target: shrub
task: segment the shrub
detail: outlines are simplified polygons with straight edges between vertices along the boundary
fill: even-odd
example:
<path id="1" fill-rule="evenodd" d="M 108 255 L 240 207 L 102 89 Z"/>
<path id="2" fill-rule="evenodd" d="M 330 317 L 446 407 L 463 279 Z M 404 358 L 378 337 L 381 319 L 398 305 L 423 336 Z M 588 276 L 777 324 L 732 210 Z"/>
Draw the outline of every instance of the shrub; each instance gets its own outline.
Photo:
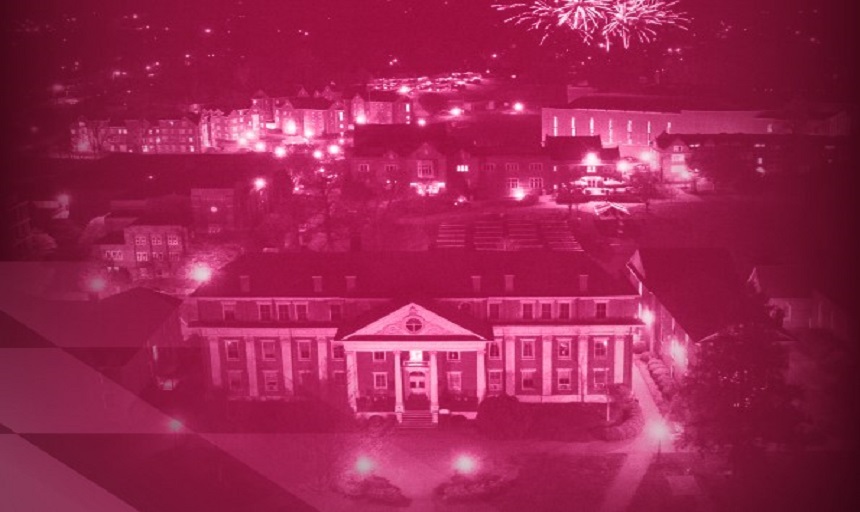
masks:
<path id="1" fill-rule="evenodd" d="M 361 477 L 354 475 L 350 475 L 335 485 L 335 490 L 350 498 L 360 500 L 365 500 L 370 502 L 396 506 L 407 506 L 411 503 L 410 499 L 403 495 L 402 491 L 388 480 L 382 477 L 376 476 Z"/>
<path id="2" fill-rule="evenodd" d="M 509 395 L 489 397 L 482 401 L 478 408 L 476 423 L 478 429 L 482 434 L 495 439 L 516 439 L 523 438 L 530 429 L 534 419 L 529 410 L 514 397 Z"/>
<path id="3" fill-rule="evenodd" d="M 510 483 L 510 480 L 499 475 L 485 473 L 473 476 L 455 475 L 447 482 L 445 482 L 436 488 L 436 493 L 443 501 L 450 502 L 458 502 L 482 499 L 498 494 Z"/>

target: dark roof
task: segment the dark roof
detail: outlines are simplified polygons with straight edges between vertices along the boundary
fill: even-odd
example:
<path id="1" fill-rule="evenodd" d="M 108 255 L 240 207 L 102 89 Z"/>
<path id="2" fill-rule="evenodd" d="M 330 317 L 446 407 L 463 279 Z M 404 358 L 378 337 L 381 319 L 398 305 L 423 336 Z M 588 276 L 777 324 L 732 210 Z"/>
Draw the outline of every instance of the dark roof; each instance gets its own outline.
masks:
<path id="1" fill-rule="evenodd" d="M 539 115 L 521 115 L 473 114 L 468 120 L 458 121 L 453 124 L 450 131 L 451 135 L 461 147 L 468 147 L 485 148 L 500 151 L 528 151 L 532 148 L 541 148 L 541 120 Z"/>
<path id="2" fill-rule="evenodd" d="M 296 109 L 317 110 L 328 110 L 333 104 L 333 102 L 323 97 L 293 97 L 288 99 L 289 103 Z"/>
<path id="3" fill-rule="evenodd" d="M 403 156 L 409 154 L 425 143 L 429 144 L 440 151 L 445 151 L 451 143 L 446 126 L 442 124 L 433 124 L 425 126 L 391 124 L 393 125 L 360 125 L 355 128 L 354 136 L 353 155 L 358 156 L 380 156 L 391 150 Z"/>
<path id="4" fill-rule="evenodd" d="M 592 94 L 575 99 L 568 104 L 566 108 L 578 109 L 607 110 L 641 112 L 654 112 L 679 113 L 684 110 L 715 111 L 748 110 L 744 108 L 719 100 L 705 98 L 628 94 Z"/>
<path id="5" fill-rule="evenodd" d="M 636 293 L 630 284 L 607 274 L 599 265 L 583 253 L 540 251 L 512 251 L 506 252 L 441 254 L 436 252 L 379 252 L 246 254 L 222 268 L 211 281 L 194 292 L 195 297 L 281 297 L 348 296 L 413 299 L 418 295 L 426 298 L 508 296 L 597 296 L 628 295 Z M 504 276 L 508 274 L 515 275 L 514 292 L 506 293 L 504 289 Z M 240 276 L 249 276 L 250 293 L 240 292 Z M 322 276 L 322 293 L 314 293 L 312 276 Z M 347 292 L 345 276 L 356 276 L 355 292 Z M 588 287 L 584 293 L 579 290 L 579 274 L 588 274 Z M 473 292 L 471 276 L 482 276 L 480 293 Z"/>
<path id="6" fill-rule="evenodd" d="M 813 288 L 809 268 L 801 265 L 764 265 L 755 267 L 754 271 L 757 281 L 762 293 L 769 298 L 811 298 Z"/>
<path id="7" fill-rule="evenodd" d="M 366 93 L 365 97 L 367 101 L 376 102 L 394 102 L 399 101 L 404 98 L 404 96 L 395 91 L 387 91 L 371 90 Z"/>
<path id="8" fill-rule="evenodd" d="M 801 146 L 811 148 L 816 146 L 833 145 L 847 145 L 849 141 L 848 137 L 836 137 L 816 135 L 790 134 L 765 134 L 731 133 L 708 134 L 690 133 L 670 133 L 662 132 L 655 140 L 656 146 L 661 149 L 665 149 L 677 141 L 687 145 L 694 144 L 719 146 L 723 145 L 748 146 L 756 144 L 761 144 L 786 147 L 797 147 Z"/>
<path id="9" fill-rule="evenodd" d="M 430 311 L 462 327 L 475 333 L 484 339 L 493 339 L 493 331 L 491 325 L 471 315 L 464 314 L 448 304 L 420 298 L 416 299 L 402 298 L 369 311 L 355 318 L 339 328 L 336 335 L 336 339 L 341 339 L 355 332 L 365 326 L 392 313 L 408 304 L 413 303 Z M 416 339 L 427 339 L 419 335 L 409 335 Z M 474 337 L 456 337 L 456 340 L 465 339 L 474 339 Z M 373 339 L 380 339 L 377 334 Z M 454 337 L 448 340 L 454 341 Z"/>
<path id="10" fill-rule="evenodd" d="M 566 136 L 547 136 L 545 146 L 546 150 L 552 160 L 563 161 L 580 161 L 589 153 L 596 153 L 601 160 L 605 162 L 614 162 L 620 158 L 620 153 L 618 147 L 610 148 L 603 148 L 599 136 L 578 136 L 574 137 Z"/>
<path id="11" fill-rule="evenodd" d="M 737 275 L 732 258 L 727 250 L 719 248 L 640 248 L 629 263 L 631 268 L 694 342 L 732 325 L 755 318 L 742 282 Z"/>
<path id="12" fill-rule="evenodd" d="M 109 233 L 98 239 L 94 242 L 94 245 L 125 245 L 125 240 L 123 232 L 119 231 Z"/>

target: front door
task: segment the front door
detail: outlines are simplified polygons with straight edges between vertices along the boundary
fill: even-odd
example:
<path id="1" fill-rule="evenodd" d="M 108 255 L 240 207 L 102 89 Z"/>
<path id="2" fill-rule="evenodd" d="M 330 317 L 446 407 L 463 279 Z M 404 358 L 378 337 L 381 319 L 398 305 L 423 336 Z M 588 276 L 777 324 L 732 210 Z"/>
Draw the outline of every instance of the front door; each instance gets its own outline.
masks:
<path id="1" fill-rule="evenodd" d="M 426 372 L 420 371 L 411 371 L 406 375 L 408 394 L 405 398 L 405 408 L 408 410 L 425 410 L 429 409 L 429 399 L 427 387 L 427 376 Z"/>
<path id="2" fill-rule="evenodd" d="M 410 395 L 427 395 L 426 384 L 426 376 L 424 372 L 414 371 L 409 373 L 408 380 L 409 378 L 409 391 Z"/>

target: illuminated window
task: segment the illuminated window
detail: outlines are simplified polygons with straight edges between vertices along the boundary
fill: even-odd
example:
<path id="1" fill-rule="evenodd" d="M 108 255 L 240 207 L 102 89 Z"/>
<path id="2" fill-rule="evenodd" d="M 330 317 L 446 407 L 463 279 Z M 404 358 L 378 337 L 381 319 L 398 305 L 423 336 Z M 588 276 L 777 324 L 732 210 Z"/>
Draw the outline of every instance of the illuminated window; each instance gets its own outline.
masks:
<path id="1" fill-rule="evenodd" d="M 374 389 L 379 390 L 388 390 L 388 374 L 380 372 L 374 372 L 373 375 Z"/>
<path id="2" fill-rule="evenodd" d="M 272 306 L 269 304 L 258 304 L 259 316 L 260 321 L 272 321 Z"/>
<path id="3" fill-rule="evenodd" d="M 488 386 L 490 391 L 497 392 L 502 390 L 502 383 L 503 383 L 501 370 L 489 370 L 488 375 Z"/>
<path id="4" fill-rule="evenodd" d="M 142 246 L 148 245 L 147 244 L 147 237 L 144 235 L 139 235 L 134 237 L 135 243 L 135 245 Z"/>
<path id="5" fill-rule="evenodd" d="M 377 351 L 373 352 L 372 357 L 373 361 L 378 362 L 384 362 L 386 359 L 386 352 L 382 351 Z"/>
<path id="6" fill-rule="evenodd" d="M 595 339 L 593 345 L 593 355 L 595 359 L 604 359 L 607 357 L 608 349 L 608 340 L 604 338 Z"/>
<path id="7" fill-rule="evenodd" d="M 459 172 L 468 172 L 469 170 L 469 166 L 465 164 L 458 164 L 456 167 L 456 171 Z"/>
<path id="8" fill-rule="evenodd" d="M 332 347 L 332 358 L 335 360 L 343 360 L 345 357 L 345 350 L 343 344 L 334 344 Z"/>
<path id="9" fill-rule="evenodd" d="M 571 359 L 571 339 L 558 339 L 558 359 Z"/>
<path id="10" fill-rule="evenodd" d="M 298 344 L 298 359 L 302 361 L 309 361 L 311 358 L 311 343 L 308 341 L 299 341 Z"/>
<path id="11" fill-rule="evenodd" d="M 521 353 L 522 359 L 535 359 L 535 341 L 532 339 L 522 339 L 521 342 Z"/>
<path id="12" fill-rule="evenodd" d="M 447 352 L 447 360 L 450 361 L 460 361 L 460 352 L 454 351 L 449 351 L 451 352 Z"/>
<path id="13" fill-rule="evenodd" d="M 571 136 L 576 136 L 576 121 L 575 117 L 571 117 Z"/>
<path id="14" fill-rule="evenodd" d="M 529 185 L 530 189 L 534 190 L 538 190 L 543 189 L 543 185 L 544 183 L 543 178 L 537 177 L 531 177 L 533 178 L 529 178 Z"/>
<path id="15" fill-rule="evenodd" d="M 552 125 L 552 130 L 553 136 L 558 136 L 558 124 L 559 124 L 557 116 L 553 116 Z"/>
<path id="16" fill-rule="evenodd" d="M 524 390 L 535 390 L 535 382 L 536 370 L 521 370 L 521 388 Z"/>
<path id="17" fill-rule="evenodd" d="M 239 340 L 225 340 L 224 343 L 225 347 L 226 359 L 229 361 L 237 361 L 240 359 L 239 344 Z"/>
<path id="18" fill-rule="evenodd" d="M 173 246 L 178 246 L 179 244 L 179 236 L 177 235 L 168 235 L 167 237 L 167 241 L 168 245 Z"/>
<path id="19" fill-rule="evenodd" d="M 163 238 L 159 235 L 152 235 L 151 237 L 151 241 L 152 245 L 162 245 L 163 243 Z"/>
<path id="20" fill-rule="evenodd" d="M 136 255 L 136 261 L 141 262 L 146 262 L 149 260 L 148 255 L 148 253 L 144 252 L 137 252 Z"/>
<path id="21" fill-rule="evenodd" d="M 608 370 L 605 368 L 595 368 L 593 371 L 593 384 L 592 391 L 605 391 L 607 384 Z"/>
<path id="22" fill-rule="evenodd" d="M 572 373 L 572 370 L 568 368 L 564 369 L 557 369 L 557 386 L 558 390 L 563 391 L 568 391 L 572 389 L 572 381 L 571 377 Z"/>
<path id="23" fill-rule="evenodd" d="M 494 360 L 501 360 L 501 343 L 497 341 L 489 342 L 489 349 L 488 351 L 489 359 Z"/>
<path id="24" fill-rule="evenodd" d="M 447 372 L 447 388 L 449 392 L 458 393 L 462 391 L 462 372 Z"/>
<path id="25" fill-rule="evenodd" d="M 418 162 L 417 169 L 417 174 L 419 178 L 430 178 L 434 176 L 433 162 L 431 161 L 423 160 Z"/>
<path id="26" fill-rule="evenodd" d="M 272 361 L 276 360 L 276 342 L 273 340 L 262 340 L 261 347 L 262 359 L 266 361 Z"/>
<path id="27" fill-rule="evenodd" d="M 589 135 L 592 136 L 594 135 L 594 118 L 592 117 L 593 118 L 589 118 Z"/>
<path id="28" fill-rule="evenodd" d="M 266 393 L 276 393 L 280 391 L 279 377 L 278 372 L 274 371 L 263 371 L 263 377 L 264 389 Z"/>

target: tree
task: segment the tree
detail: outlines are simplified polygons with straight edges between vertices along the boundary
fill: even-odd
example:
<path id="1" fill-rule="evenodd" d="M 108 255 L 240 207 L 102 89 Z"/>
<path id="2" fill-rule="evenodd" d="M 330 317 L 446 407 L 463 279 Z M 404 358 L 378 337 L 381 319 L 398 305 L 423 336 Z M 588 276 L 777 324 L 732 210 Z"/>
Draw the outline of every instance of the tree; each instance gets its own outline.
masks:
<path id="1" fill-rule="evenodd" d="M 715 146 L 713 147 L 703 148 L 693 153 L 688 160 L 687 165 L 692 170 L 697 170 L 717 186 L 735 186 L 742 185 L 753 177 L 754 169 L 752 157 L 747 151 L 737 146 Z"/>
<path id="2" fill-rule="evenodd" d="M 684 431 L 680 440 L 681 445 L 692 446 L 704 451 L 716 451 L 728 454 L 736 475 L 741 474 L 766 446 L 773 443 L 784 445 L 797 441 L 795 435 L 800 422 L 800 415 L 795 404 L 799 394 L 797 389 L 787 383 L 785 375 L 788 360 L 787 352 L 777 331 L 767 324 L 751 323 L 738 325 L 701 341 L 697 346 L 693 361 L 683 383 L 676 404 L 676 411 L 684 422 Z"/>
<path id="3" fill-rule="evenodd" d="M 657 185 L 658 180 L 655 172 L 648 171 L 637 171 L 630 176 L 630 185 L 634 194 L 638 195 L 648 211 L 650 205 L 650 201 L 656 197 L 658 192 Z"/>

